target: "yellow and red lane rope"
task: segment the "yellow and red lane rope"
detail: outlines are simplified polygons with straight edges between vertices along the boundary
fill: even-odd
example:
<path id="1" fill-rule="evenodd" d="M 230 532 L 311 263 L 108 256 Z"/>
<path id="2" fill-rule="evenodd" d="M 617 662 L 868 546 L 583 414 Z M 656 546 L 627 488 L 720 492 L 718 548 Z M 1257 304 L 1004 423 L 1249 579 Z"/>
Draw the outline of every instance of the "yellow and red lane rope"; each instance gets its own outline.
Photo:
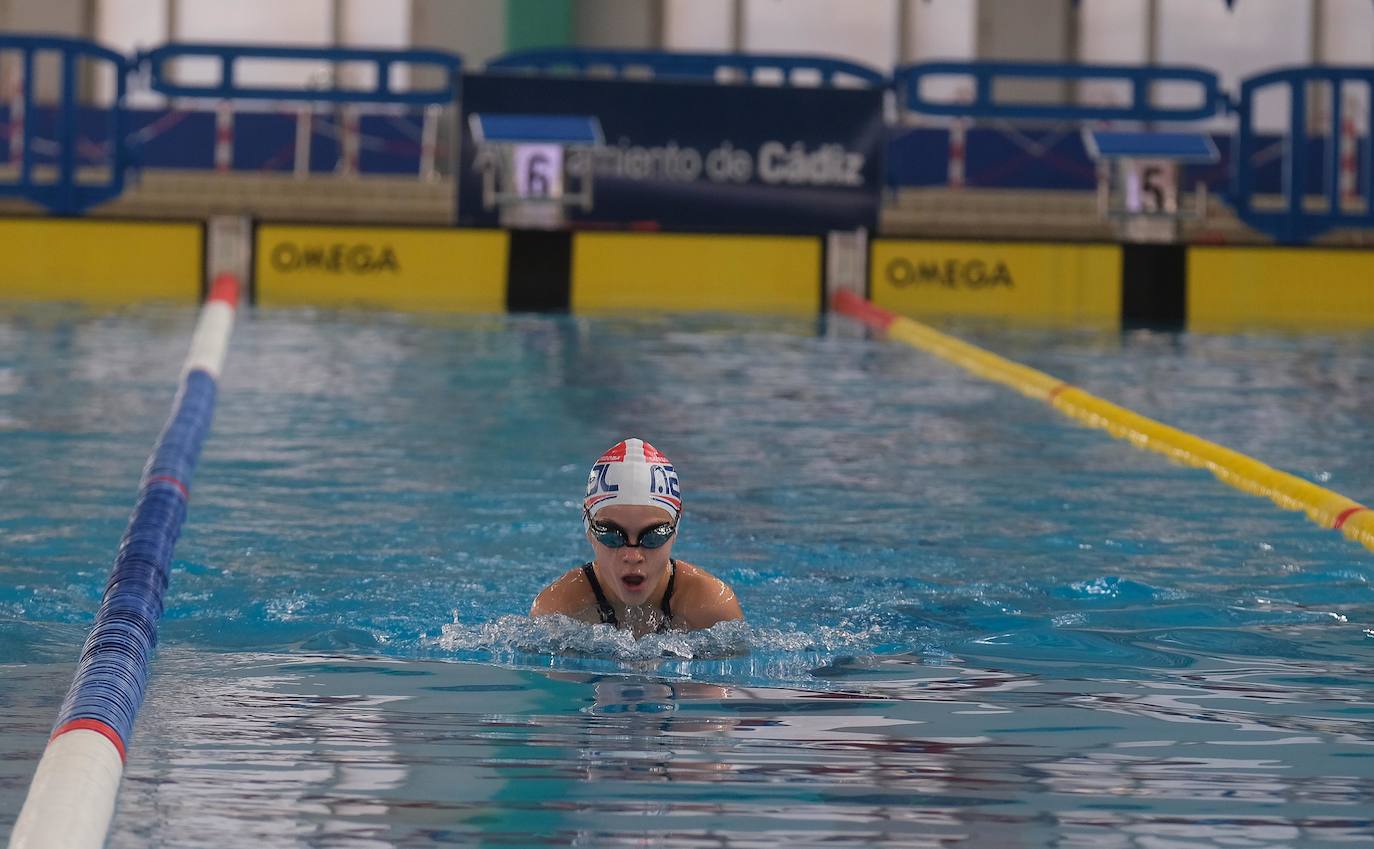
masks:
<path id="1" fill-rule="evenodd" d="M 1138 448 L 1153 451 L 1185 465 L 1206 469 L 1226 484 L 1251 494 L 1266 497 L 1284 509 L 1303 511 L 1315 524 L 1338 531 L 1374 552 L 1374 511 L 1346 496 L 1270 466 L 1234 450 L 1154 420 L 1100 398 L 1076 386 L 943 333 L 914 320 L 891 313 L 850 292 L 838 292 L 832 302 L 837 312 L 853 317 L 897 340 L 961 367 L 978 376 L 1009 387 L 1029 397 L 1039 399 L 1082 424 L 1107 431 L 1111 436 L 1129 441 Z"/>

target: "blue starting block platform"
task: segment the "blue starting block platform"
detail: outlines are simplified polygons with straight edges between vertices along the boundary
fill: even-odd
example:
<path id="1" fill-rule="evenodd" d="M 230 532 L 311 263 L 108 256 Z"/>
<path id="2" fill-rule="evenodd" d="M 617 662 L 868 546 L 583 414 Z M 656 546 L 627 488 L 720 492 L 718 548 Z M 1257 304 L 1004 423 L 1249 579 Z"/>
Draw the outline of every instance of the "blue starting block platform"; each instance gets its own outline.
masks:
<path id="1" fill-rule="evenodd" d="M 474 140 L 479 144 L 527 144 L 550 143 L 566 146 L 600 146 L 604 141 L 599 119 L 592 116 L 533 114 L 474 113 L 470 117 L 470 127 Z"/>
<path id="2" fill-rule="evenodd" d="M 1095 130 L 1084 130 L 1084 145 L 1093 160 L 1130 158 L 1169 160 L 1182 163 L 1213 163 L 1219 159 L 1219 153 L 1211 137 L 1205 133 L 1183 132 L 1156 133 Z"/>
<path id="3" fill-rule="evenodd" d="M 1194 188 L 1193 210 L 1183 210 L 1179 203 L 1182 166 L 1188 164 L 1208 164 L 1218 161 L 1219 153 L 1210 135 L 1198 132 L 1163 132 L 1115 131 L 1085 128 L 1082 132 L 1084 146 L 1090 157 L 1098 163 L 1098 213 L 1118 222 L 1119 235 L 1128 241 L 1169 242 L 1178 240 L 1180 221 L 1185 218 L 1201 219 L 1206 214 L 1206 186 L 1201 182 Z"/>
<path id="4" fill-rule="evenodd" d="M 497 113 L 474 113 L 469 116 L 469 133 L 477 147 L 476 166 L 483 176 L 483 209 L 498 209 L 503 226 L 558 228 L 565 225 L 565 210 L 572 205 L 589 211 L 593 204 L 594 163 L 591 152 L 605 144 L 599 118 L 584 115 Z M 587 153 L 572 167 L 567 167 L 574 151 Z"/>

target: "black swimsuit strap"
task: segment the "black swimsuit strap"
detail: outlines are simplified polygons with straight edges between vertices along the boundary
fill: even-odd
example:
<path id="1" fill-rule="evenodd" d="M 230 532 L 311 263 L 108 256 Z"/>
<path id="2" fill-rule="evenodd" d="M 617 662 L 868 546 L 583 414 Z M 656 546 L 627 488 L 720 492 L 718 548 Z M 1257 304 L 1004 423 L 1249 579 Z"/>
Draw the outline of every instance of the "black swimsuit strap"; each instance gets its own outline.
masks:
<path id="1" fill-rule="evenodd" d="M 589 562 L 580 567 L 593 591 L 602 623 L 618 628 L 618 620 L 613 607 L 607 599 L 595 574 L 593 563 Z M 670 576 L 660 605 L 663 615 L 663 619 L 656 630 L 659 634 L 668 631 L 672 617 L 671 599 L 675 584 L 677 565 L 676 561 L 670 559 Z"/>
<path id="2" fill-rule="evenodd" d="M 582 570 L 594 593 L 602 623 L 611 625 L 618 628 L 618 621 L 614 609 L 608 601 L 595 574 L 593 564 L 589 562 L 582 566 Z"/>
<path id="3" fill-rule="evenodd" d="M 668 622 L 672 617 L 671 606 L 670 604 L 673 591 L 677 567 L 676 561 L 670 559 L 670 575 L 661 603 L 661 609 L 664 617 L 664 621 L 661 626 L 665 631 Z"/>

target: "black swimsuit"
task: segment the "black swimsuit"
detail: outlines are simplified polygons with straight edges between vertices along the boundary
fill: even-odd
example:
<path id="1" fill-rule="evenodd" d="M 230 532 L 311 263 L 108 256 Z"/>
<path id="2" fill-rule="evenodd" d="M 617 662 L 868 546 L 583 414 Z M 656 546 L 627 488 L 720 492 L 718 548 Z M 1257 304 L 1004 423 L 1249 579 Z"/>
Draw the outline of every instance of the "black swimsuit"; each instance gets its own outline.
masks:
<path id="1" fill-rule="evenodd" d="M 611 625 L 618 628 L 619 624 L 613 606 L 609 603 L 595 574 L 593 564 L 589 562 L 581 566 L 582 570 L 594 593 L 602 623 Z M 668 583 L 661 601 L 660 607 L 663 615 L 663 619 L 656 630 L 656 634 L 668 631 L 672 614 L 670 604 L 676 573 L 676 560 L 670 560 L 671 569 Z"/>

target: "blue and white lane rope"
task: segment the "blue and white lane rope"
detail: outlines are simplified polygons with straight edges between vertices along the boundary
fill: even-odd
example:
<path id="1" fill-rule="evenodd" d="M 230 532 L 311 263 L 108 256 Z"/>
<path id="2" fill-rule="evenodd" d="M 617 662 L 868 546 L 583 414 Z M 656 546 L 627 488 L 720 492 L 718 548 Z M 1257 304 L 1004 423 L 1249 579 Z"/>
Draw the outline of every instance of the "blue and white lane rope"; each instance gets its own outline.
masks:
<path id="1" fill-rule="evenodd" d="M 239 282 L 226 273 L 216 278 L 200 315 L 171 414 L 144 469 L 137 500 L 77 670 L 11 836 L 10 849 L 94 849 L 104 844 L 137 711 L 143 700 L 174 547 L 186 515 L 191 477 L 213 416 L 219 375 L 223 364 L 239 298 Z"/>

